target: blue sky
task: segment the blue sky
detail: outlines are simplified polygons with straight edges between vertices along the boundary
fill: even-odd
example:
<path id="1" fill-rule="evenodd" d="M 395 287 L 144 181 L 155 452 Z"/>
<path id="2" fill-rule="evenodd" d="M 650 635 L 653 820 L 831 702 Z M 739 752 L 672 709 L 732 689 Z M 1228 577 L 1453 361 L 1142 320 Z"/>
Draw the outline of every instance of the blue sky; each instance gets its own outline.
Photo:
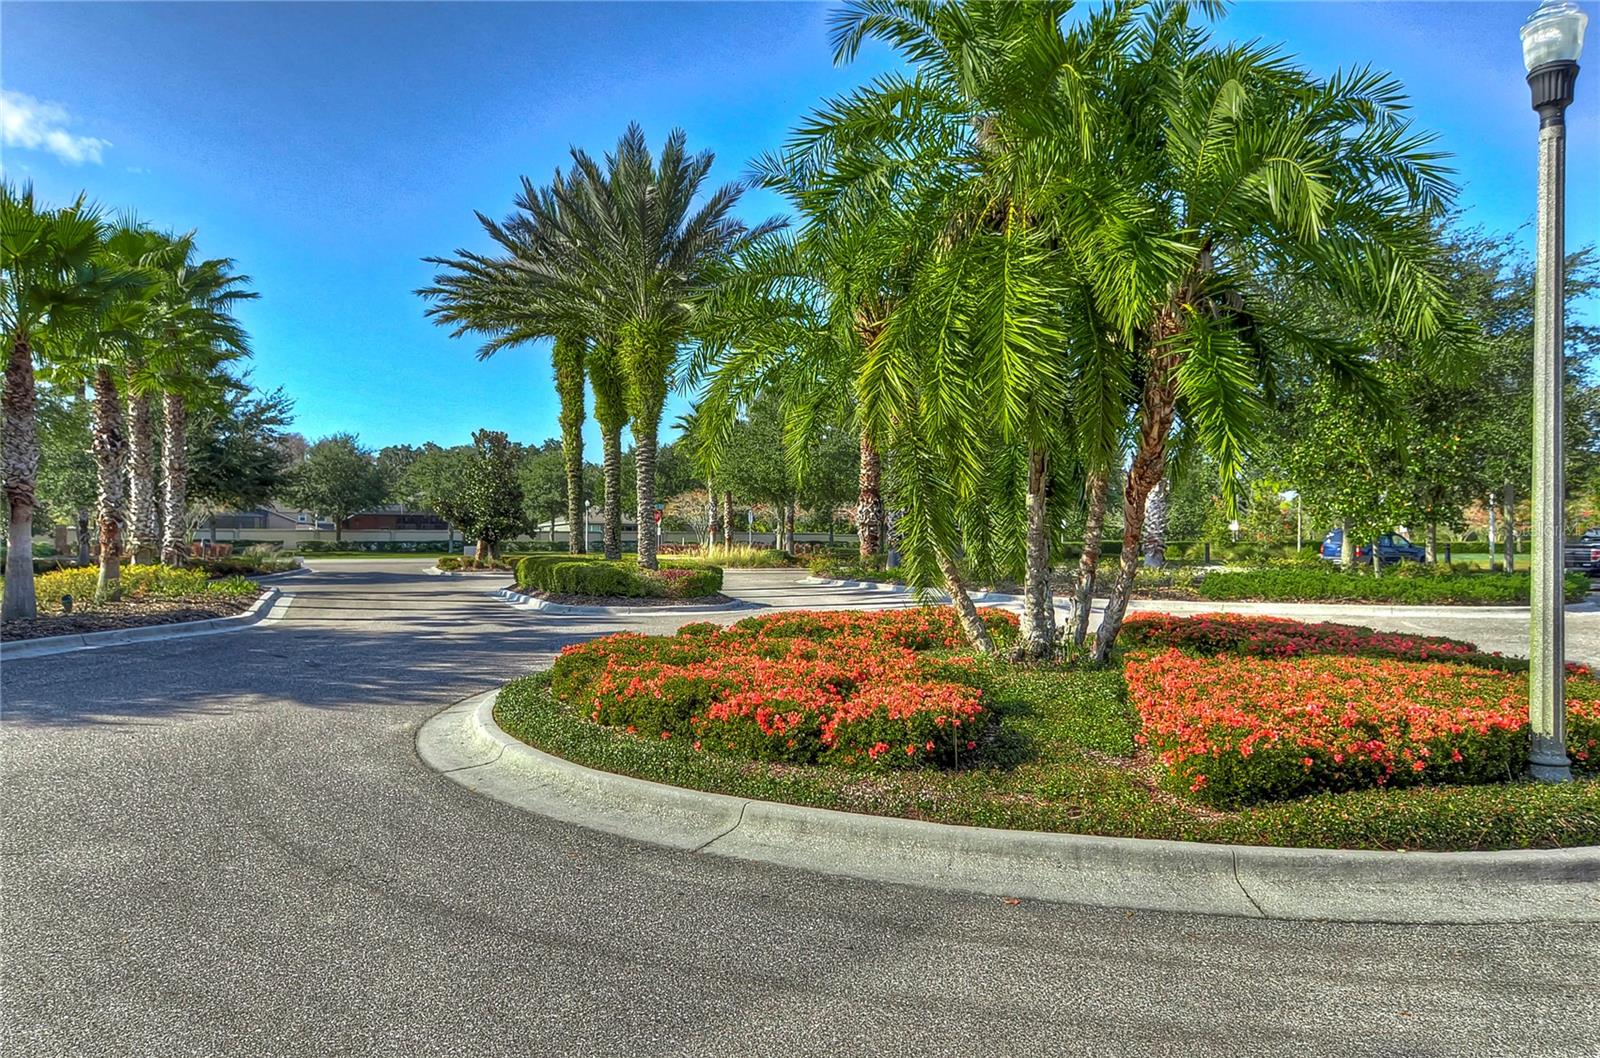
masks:
<path id="1" fill-rule="evenodd" d="M 532 346 L 477 363 L 474 345 L 426 322 L 414 290 L 432 275 L 420 258 L 482 243 L 471 210 L 506 213 L 520 173 L 544 181 L 575 143 L 598 155 L 634 119 L 657 144 L 673 125 L 687 129 L 691 148 L 715 150 L 717 181 L 737 178 L 753 155 L 779 144 L 805 110 L 893 65 L 886 51 L 869 49 L 850 67 L 832 68 L 821 3 L 89 4 L 7 2 L 0 9 L 0 81 L 7 93 L 5 176 L 30 181 L 50 201 L 83 191 L 111 208 L 131 208 L 159 227 L 198 228 L 203 252 L 236 257 L 263 296 L 243 314 L 253 336 L 257 384 L 283 387 L 297 400 L 297 428 L 312 437 L 349 429 L 369 444 L 464 442 L 475 427 L 498 428 L 531 443 L 557 432 L 547 349 Z M 1218 36 L 1279 41 L 1319 73 L 1366 62 L 1396 74 L 1410 89 L 1418 120 L 1454 156 L 1470 221 L 1531 238 L 1536 124 L 1524 82 L 1516 30 L 1534 3 L 1253 3 L 1237 5 L 1217 29 Z M 1569 246 L 1600 240 L 1600 73 L 1588 72 L 1569 118 Z M 751 194 L 744 212 L 754 220 L 778 209 L 765 194 Z M 1590 3 L 1591 37 L 1600 36 L 1600 10 Z"/>

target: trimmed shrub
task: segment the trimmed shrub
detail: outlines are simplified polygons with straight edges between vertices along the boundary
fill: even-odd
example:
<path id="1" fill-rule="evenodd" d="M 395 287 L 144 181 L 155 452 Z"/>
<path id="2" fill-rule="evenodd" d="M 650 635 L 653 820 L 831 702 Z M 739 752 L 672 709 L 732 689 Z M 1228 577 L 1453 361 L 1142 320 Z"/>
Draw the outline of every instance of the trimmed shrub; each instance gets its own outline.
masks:
<path id="1" fill-rule="evenodd" d="M 1380 632 L 1364 627 L 1328 622 L 1309 623 L 1273 616 L 1216 613 L 1187 616 L 1145 613 L 1127 619 L 1118 640 L 1125 647 L 1173 647 L 1208 656 L 1226 653 L 1262 657 L 1287 657 L 1319 655 L 1386 657 L 1414 660 L 1475 660 L 1481 656 L 1475 644 L 1447 638 Z"/>
<path id="2" fill-rule="evenodd" d="M 462 565 L 461 558 L 454 556 L 444 556 L 437 559 L 436 567 L 442 571 L 451 572 L 460 570 Z"/>
<path id="3" fill-rule="evenodd" d="M 1529 574 L 1430 572 L 1427 566 L 1400 567 L 1378 577 L 1362 572 L 1352 573 L 1333 568 L 1273 567 L 1242 571 L 1211 572 L 1197 583 L 1196 589 L 1203 598 L 1214 600 L 1329 601 L 1431 605 L 1521 605 L 1529 601 L 1530 579 Z M 1590 589 L 1587 575 L 1567 574 L 1565 584 L 1568 601 L 1581 601 Z"/>
<path id="4" fill-rule="evenodd" d="M 610 561 L 598 556 L 563 554 L 531 554 L 520 559 L 516 566 L 516 582 L 519 588 L 559 594 L 622 598 L 697 598 L 720 593 L 723 579 L 722 568 L 696 560 L 662 559 L 660 571 L 641 570 L 634 559 Z"/>

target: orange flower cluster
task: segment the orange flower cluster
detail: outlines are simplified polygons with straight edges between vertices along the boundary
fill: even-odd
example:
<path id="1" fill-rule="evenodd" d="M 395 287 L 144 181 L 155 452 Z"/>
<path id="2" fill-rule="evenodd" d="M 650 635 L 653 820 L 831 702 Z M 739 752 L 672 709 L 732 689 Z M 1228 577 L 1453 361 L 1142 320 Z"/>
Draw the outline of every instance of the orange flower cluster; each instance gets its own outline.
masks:
<path id="1" fill-rule="evenodd" d="M 691 736 L 695 748 L 783 762 L 829 762 L 861 767 L 953 765 L 975 748 L 984 712 L 977 668 L 971 656 L 946 656 L 966 642 L 952 614 L 946 609 L 919 608 L 868 613 L 799 611 L 748 619 L 724 630 L 709 624 L 689 625 L 670 638 L 621 634 L 565 648 L 552 671 L 552 690 L 600 723 L 673 737 Z M 1014 629 L 1015 617 L 991 610 L 985 618 L 1001 630 Z"/>
<path id="2" fill-rule="evenodd" d="M 1124 670 L 1130 697 L 1141 719 L 1140 742 L 1149 746 L 1181 785 L 1210 803 L 1232 806 L 1323 791 L 1420 782 L 1475 783 L 1507 780 L 1521 774 L 1526 750 L 1528 688 L 1526 674 L 1466 665 L 1341 656 L 1321 656 L 1290 659 L 1231 656 L 1199 657 L 1171 649 L 1131 654 Z M 1576 676 L 1569 687 L 1569 750 L 1582 767 L 1594 757 L 1600 733 L 1600 682 Z"/>

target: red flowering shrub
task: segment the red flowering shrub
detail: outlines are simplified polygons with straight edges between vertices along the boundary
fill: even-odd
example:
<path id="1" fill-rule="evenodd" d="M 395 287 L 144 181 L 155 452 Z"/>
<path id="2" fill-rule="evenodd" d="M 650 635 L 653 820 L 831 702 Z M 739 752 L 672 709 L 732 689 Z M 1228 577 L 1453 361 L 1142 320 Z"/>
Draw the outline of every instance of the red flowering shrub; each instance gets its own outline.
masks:
<path id="1" fill-rule="evenodd" d="M 653 637 L 624 633 L 565 648 L 551 671 L 551 690 L 597 722 L 663 738 L 691 738 L 696 748 L 768 760 L 799 762 L 826 761 L 860 767 L 899 767 L 954 763 L 976 747 L 976 731 L 983 718 L 981 677 L 970 656 L 940 654 L 964 646 L 965 640 L 950 610 L 918 608 L 883 612 L 790 612 L 747 619 L 725 629 L 703 623 L 685 626 L 676 636 Z M 1000 637 L 1015 634 L 1016 617 L 997 611 L 984 611 L 985 619 Z"/>
<path id="2" fill-rule="evenodd" d="M 1177 784 L 1209 803 L 1230 806 L 1296 797 L 1315 792 L 1422 783 L 1481 783 L 1507 780 L 1521 773 L 1527 747 L 1527 674 L 1465 665 L 1337 656 L 1304 657 L 1292 659 L 1230 656 L 1200 657 L 1169 650 L 1131 655 L 1124 670 L 1129 694 L 1142 722 L 1138 740 L 1154 750 Z M 1581 768 L 1596 760 L 1600 736 L 1600 682 L 1578 675 L 1568 684 L 1569 750 Z"/>
<path id="3" fill-rule="evenodd" d="M 1218 613 L 1189 616 L 1143 614 L 1127 619 L 1119 639 L 1127 647 L 1145 646 L 1174 647 L 1209 655 L 1227 653 L 1264 657 L 1285 657 L 1328 654 L 1351 656 L 1389 657 L 1414 660 L 1463 660 L 1483 657 L 1473 644 L 1453 639 L 1376 631 L 1369 628 L 1329 622 L 1308 623 L 1286 618 L 1258 615 Z"/>

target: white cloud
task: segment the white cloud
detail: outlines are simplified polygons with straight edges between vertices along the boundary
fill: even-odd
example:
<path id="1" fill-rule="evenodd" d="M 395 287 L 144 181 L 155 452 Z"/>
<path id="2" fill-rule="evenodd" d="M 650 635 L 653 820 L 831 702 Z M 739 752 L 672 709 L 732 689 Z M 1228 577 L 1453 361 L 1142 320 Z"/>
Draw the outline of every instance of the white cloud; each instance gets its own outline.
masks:
<path id="1" fill-rule="evenodd" d="M 72 120 L 67 110 L 60 105 L 39 100 L 24 93 L 0 88 L 0 143 L 8 147 L 48 151 L 62 161 L 76 166 L 85 162 L 101 163 L 103 149 L 112 145 L 107 141 L 88 136 L 75 135 L 66 129 Z"/>

